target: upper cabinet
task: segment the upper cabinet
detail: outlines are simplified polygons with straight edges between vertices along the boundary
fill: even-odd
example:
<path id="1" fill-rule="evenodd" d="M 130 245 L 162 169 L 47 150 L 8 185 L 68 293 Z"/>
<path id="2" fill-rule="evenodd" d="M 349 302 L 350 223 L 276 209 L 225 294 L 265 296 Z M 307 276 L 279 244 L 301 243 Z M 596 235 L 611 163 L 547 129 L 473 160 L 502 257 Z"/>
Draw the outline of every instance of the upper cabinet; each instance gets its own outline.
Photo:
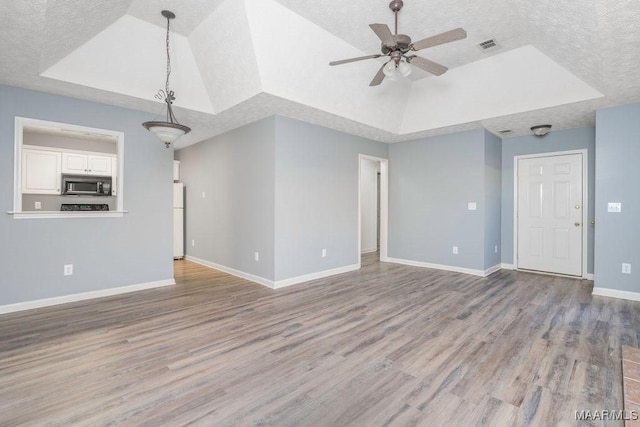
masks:
<path id="1" fill-rule="evenodd" d="M 112 195 L 117 195 L 117 158 L 115 154 L 104 153 L 74 152 L 70 150 L 64 151 L 54 148 L 47 149 L 35 146 L 24 146 L 22 158 L 22 194 L 46 194 L 61 195 L 61 182 L 63 174 L 107 176 L 111 176 L 113 180 Z"/>
<path id="2" fill-rule="evenodd" d="M 22 159 L 22 194 L 60 194 L 61 176 L 61 161 L 62 153 L 54 151 L 24 149 Z"/>
<path id="3" fill-rule="evenodd" d="M 112 176 L 112 159 L 116 156 L 109 156 L 94 154 L 85 154 L 62 152 L 62 173 L 69 174 L 81 174 L 107 176 Z"/>

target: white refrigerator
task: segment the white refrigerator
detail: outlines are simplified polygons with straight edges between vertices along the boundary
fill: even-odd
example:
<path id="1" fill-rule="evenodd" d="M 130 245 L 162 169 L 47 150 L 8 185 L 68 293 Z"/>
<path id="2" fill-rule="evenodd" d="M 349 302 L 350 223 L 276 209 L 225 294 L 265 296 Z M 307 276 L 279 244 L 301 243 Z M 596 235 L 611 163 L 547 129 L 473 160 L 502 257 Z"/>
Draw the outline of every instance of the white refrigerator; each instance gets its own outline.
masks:
<path id="1" fill-rule="evenodd" d="M 173 200 L 173 216 L 174 220 L 173 247 L 173 255 L 174 259 L 179 259 L 184 257 L 184 185 L 181 183 L 174 183 Z"/>

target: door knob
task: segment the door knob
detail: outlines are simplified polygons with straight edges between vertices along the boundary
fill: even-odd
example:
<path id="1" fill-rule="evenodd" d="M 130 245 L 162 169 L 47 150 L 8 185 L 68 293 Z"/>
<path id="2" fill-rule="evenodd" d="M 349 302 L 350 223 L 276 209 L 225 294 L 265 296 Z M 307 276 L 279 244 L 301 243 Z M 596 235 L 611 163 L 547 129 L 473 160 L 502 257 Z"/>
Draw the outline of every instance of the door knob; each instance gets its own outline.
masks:
<path id="1" fill-rule="evenodd" d="M 574 224 L 577 228 L 578 227 L 581 225 L 579 222 L 575 222 Z"/>

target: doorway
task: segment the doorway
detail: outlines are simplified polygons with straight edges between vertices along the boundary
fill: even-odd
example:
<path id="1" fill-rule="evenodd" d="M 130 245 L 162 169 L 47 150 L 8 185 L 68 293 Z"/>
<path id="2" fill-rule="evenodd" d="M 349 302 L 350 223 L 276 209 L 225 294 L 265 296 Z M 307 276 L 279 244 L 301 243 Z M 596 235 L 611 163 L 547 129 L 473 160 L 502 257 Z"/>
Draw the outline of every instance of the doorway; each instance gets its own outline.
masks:
<path id="1" fill-rule="evenodd" d="M 514 209 L 514 259 L 516 268 L 547 273 L 584 277 L 586 265 L 586 220 L 587 210 L 586 149 L 572 152 L 546 153 L 543 155 L 519 156 L 514 157 L 515 198 Z"/>
<path id="2" fill-rule="evenodd" d="M 388 160 L 360 154 L 359 158 L 358 203 L 358 256 L 360 266 L 364 255 L 367 260 L 387 261 L 388 195 Z"/>

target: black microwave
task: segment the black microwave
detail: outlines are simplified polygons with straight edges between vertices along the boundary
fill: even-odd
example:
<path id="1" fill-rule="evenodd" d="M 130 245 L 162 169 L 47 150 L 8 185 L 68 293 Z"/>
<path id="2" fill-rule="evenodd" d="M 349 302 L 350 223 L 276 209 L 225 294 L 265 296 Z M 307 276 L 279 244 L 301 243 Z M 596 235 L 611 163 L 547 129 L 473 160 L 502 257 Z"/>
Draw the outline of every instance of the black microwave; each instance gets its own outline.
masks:
<path id="1" fill-rule="evenodd" d="M 69 195 L 96 196 L 112 196 L 112 178 L 105 176 L 72 175 L 71 175 L 62 175 L 62 195 Z"/>

